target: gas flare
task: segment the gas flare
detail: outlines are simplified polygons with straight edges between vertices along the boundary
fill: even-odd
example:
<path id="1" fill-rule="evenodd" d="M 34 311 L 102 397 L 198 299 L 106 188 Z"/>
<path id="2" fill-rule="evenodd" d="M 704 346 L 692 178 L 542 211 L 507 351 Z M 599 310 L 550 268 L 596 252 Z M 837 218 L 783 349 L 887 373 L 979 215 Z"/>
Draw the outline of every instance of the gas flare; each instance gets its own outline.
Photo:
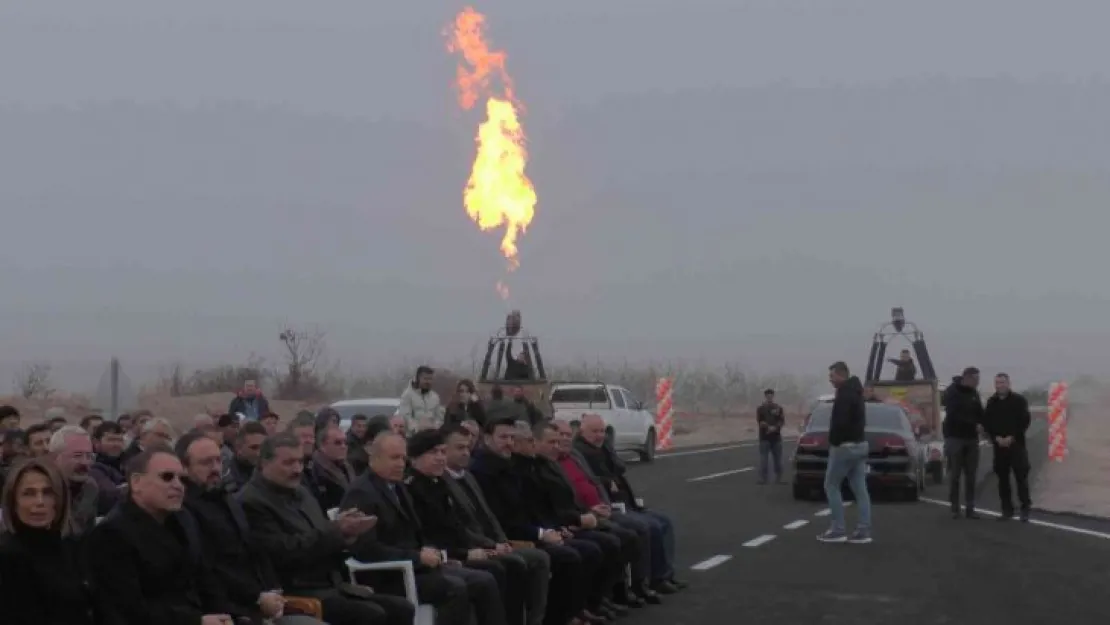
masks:
<path id="1" fill-rule="evenodd" d="M 484 96 L 486 119 L 479 125 L 476 137 L 476 153 L 469 178 L 463 192 L 463 203 L 467 213 L 483 232 L 504 226 L 505 230 L 499 250 L 507 261 L 510 272 L 519 267 L 517 240 L 534 218 L 537 196 L 532 183 L 526 173 L 527 160 L 526 139 L 520 117 L 523 107 L 515 97 L 511 78 L 505 67 L 506 55 L 504 51 L 490 49 L 483 35 L 486 18 L 470 6 L 457 13 L 453 24 L 445 30 L 448 51 L 460 56 L 456 80 L 459 104 L 465 110 L 472 110 Z M 508 288 L 499 281 L 496 288 L 503 298 L 508 299 Z"/>

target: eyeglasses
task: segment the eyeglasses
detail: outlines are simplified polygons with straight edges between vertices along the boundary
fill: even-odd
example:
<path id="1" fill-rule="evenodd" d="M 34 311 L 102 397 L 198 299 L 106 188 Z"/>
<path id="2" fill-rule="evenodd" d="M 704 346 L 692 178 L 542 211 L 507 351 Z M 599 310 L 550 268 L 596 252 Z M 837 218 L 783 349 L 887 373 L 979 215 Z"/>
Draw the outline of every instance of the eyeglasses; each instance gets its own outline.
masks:
<path id="1" fill-rule="evenodd" d="M 155 474 L 154 475 L 162 482 L 168 484 L 172 483 L 175 481 L 181 482 L 182 478 L 183 477 L 176 472 L 170 471 L 165 471 Z"/>

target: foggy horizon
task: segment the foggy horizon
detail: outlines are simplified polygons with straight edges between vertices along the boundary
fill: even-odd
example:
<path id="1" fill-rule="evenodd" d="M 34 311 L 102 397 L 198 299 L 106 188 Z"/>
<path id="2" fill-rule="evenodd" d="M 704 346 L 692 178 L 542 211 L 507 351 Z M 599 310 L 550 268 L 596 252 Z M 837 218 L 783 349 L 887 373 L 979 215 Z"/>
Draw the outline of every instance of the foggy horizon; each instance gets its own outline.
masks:
<path id="1" fill-rule="evenodd" d="M 6 7 L 0 23 L 0 135 L 0 194 L 8 216 L 0 313 L 0 395 L 24 361 L 47 361 L 64 391 L 90 391 L 114 354 L 136 384 L 154 380 L 158 367 L 180 360 L 192 368 L 277 356 L 281 324 L 325 330 L 331 356 L 355 372 L 419 361 L 460 362 L 501 323 L 509 306 L 522 309 L 526 329 L 540 337 L 548 364 L 594 361 L 740 363 L 750 371 L 819 374 L 836 359 L 862 372 L 872 334 L 897 305 L 923 330 L 941 379 L 968 365 L 1012 374 L 1019 388 L 1080 374 L 1110 377 L 1110 286 L 1100 273 L 1110 194 L 1110 84 L 1103 66 L 1110 45 L 1100 33 L 1110 6 L 1086 1 L 874 2 L 735 2 L 572 1 L 535 7 L 501 0 L 472 3 L 487 16 L 490 43 L 504 51 L 525 111 L 530 174 L 539 197 L 536 218 L 520 241 L 521 261 L 508 306 L 493 290 L 504 269 L 497 232 L 481 233 L 465 214 L 460 196 L 470 168 L 479 113 L 459 111 L 451 88 L 456 62 L 445 50 L 441 30 L 465 3 L 199 1 L 171 8 L 130 0 L 104 0 L 93 6 L 68 1 Z"/>

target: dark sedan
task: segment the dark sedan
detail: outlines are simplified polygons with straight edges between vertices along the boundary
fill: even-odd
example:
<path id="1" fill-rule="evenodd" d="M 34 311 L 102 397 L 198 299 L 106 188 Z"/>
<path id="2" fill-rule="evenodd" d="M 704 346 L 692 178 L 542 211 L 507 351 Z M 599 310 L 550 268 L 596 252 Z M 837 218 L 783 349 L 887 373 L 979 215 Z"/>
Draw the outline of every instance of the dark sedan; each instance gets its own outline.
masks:
<path id="1" fill-rule="evenodd" d="M 867 478 L 869 492 L 890 491 L 902 493 L 911 500 L 916 500 L 925 486 L 925 445 L 919 441 L 905 412 L 899 406 L 879 403 L 866 403 L 866 437 L 869 447 Z M 811 414 L 805 431 L 799 440 L 793 460 L 794 468 L 793 494 L 796 499 L 803 499 L 823 492 L 829 452 L 828 434 L 832 403 L 824 403 L 816 406 Z"/>

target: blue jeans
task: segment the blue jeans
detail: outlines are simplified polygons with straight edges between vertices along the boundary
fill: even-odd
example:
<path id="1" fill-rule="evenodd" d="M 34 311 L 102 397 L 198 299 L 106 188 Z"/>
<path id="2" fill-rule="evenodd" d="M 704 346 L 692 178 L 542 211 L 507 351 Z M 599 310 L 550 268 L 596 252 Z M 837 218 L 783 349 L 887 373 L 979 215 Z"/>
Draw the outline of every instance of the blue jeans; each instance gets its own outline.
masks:
<path id="1" fill-rule="evenodd" d="M 781 438 L 774 440 L 763 440 L 759 441 L 760 462 L 759 463 L 759 477 L 761 482 L 766 482 L 768 478 L 769 459 L 773 460 L 773 466 L 776 479 L 781 479 L 782 475 L 782 440 Z"/>
<path id="2" fill-rule="evenodd" d="M 869 448 L 867 441 L 830 447 L 824 486 L 831 514 L 831 531 L 845 532 L 845 521 L 844 506 L 841 491 L 843 481 L 847 478 L 849 486 L 854 495 L 859 512 L 857 530 L 869 531 L 871 526 L 871 504 L 866 481 L 866 471 Z"/>
<path id="3" fill-rule="evenodd" d="M 651 568 L 650 581 L 654 582 L 668 580 L 674 576 L 674 569 L 675 541 L 673 525 L 670 519 L 662 513 L 650 510 L 630 511 L 625 514 L 644 523 L 649 527 L 651 547 Z"/>

